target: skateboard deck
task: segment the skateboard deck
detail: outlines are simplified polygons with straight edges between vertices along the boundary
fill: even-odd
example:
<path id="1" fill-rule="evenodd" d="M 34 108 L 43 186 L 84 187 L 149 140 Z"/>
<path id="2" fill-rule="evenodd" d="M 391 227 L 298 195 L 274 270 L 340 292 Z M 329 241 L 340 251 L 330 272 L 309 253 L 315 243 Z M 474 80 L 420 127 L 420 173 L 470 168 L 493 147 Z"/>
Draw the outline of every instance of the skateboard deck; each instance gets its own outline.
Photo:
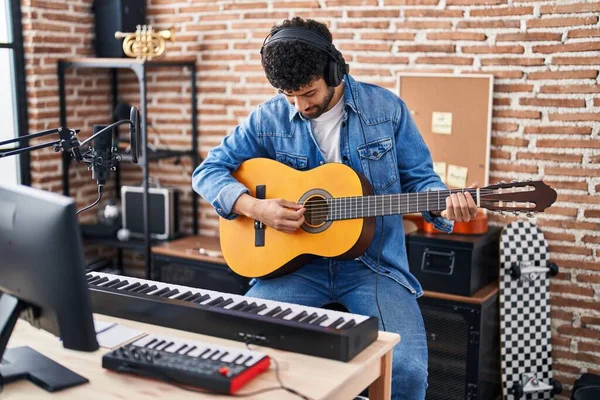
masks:
<path id="1" fill-rule="evenodd" d="M 528 221 L 516 221 L 507 225 L 502 231 L 500 241 L 500 272 L 499 277 L 501 372 L 503 399 L 552 399 L 554 393 L 560 393 L 559 383 L 552 380 L 551 330 L 549 295 L 549 276 L 558 273 L 558 267 L 548 262 L 549 257 L 548 244 L 543 234 L 535 225 Z"/>

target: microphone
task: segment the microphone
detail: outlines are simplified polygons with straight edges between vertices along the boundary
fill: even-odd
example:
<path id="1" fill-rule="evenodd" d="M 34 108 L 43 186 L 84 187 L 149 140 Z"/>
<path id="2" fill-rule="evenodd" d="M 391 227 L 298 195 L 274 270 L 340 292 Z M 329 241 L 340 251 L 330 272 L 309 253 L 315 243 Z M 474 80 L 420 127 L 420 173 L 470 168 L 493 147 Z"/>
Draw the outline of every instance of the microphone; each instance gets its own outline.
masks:
<path id="1" fill-rule="evenodd" d="M 94 145 L 91 151 L 92 157 L 92 179 L 96 180 L 98 185 L 104 185 L 110 176 L 110 170 L 114 167 L 113 163 L 112 144 L 112 130 L 109 129 L 98 136 L 94 140 Z M 104 125 L 93 125 L 93 131 L 95 134 L 107 126 Z"/>

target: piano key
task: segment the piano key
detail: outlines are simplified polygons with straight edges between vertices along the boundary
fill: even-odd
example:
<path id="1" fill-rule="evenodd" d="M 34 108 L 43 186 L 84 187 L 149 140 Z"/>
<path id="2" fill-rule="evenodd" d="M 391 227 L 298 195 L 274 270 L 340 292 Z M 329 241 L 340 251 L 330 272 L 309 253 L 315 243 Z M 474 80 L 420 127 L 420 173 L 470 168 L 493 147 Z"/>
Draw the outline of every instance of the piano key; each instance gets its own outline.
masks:
<path id="1" fill-rule="evenodd" d="M 211 353 L 208 353 L 205 358 L 203 355 L 203 358 L 210 359 L 215 359 L 222 355 L 223 351 L 219 349 L 213 349 L 215 350 Z"/>
<path id="2" fill-rule="evenodd" d="M 156 296 L 160 296 L 165 293 L 166 293 L 170 290 L 168 287 L 164 287 L 160 288 L 157 287 L 157 290 L 147 293 L 149 295 Z"/>
<path id="3" fill-rule="evenodd" d="M 112 286 L 112 289 L 119 289 L 123 287 L 124 286 L 128 285 L 130 283 L 126 280 L 123 280 L 117 284 Z"/>
<path id="4" fill-rule="evenodd" d="M 99 276 L 87 276 L 87 283 L 90 284 L 102 278 Z"/>
<path id="5" fill-rule="evenodd" d="M 351 319 L 348 321 L 343 325 L 338 328 L 339 329 L 348 329 L 356 325 L 355 321 L 352 319 Z"/>
<path id="6" fill-rule="evenodd" d="M 121 289 L 121 290 L 126 291 L 131 291 L 136 288 L 137 288 L 142 285 L 138 282 L 134 282 L 129 285 L 122 288 Z"/>
<path id="7" fill-rule="evenodd" d="M 244 300 L 244 301 L 238 303 L 229 309 L 234 310 L 239 310 L 249 304 L 248 303 L 248 302 Z"/>
<path id="8" fill-rule="evenodd" d="M 177 347 L 176 347 L 174 351 L 176 353 L 180 353 L 185 350 L 188 349 L 188 345 L 184 343 Z"/>
<path id="9" fill-rule="evenodd" d="M 110 280 L 106 277 L 102 277 L 102 278 L 96 281 L 91 285 L 96 286 L 98 286 L 103 283 L 108 281 Z"/>
<path id="10" fill-rule="evenodd" d="M 248 312 L 253 309 L 257 307 L 258 306 L 256 302 L 252 302 L 252 303 L 238 310 L 244 312 Z"/>
<path id="11" fill-rule="evenodd" d="M 142 284 L 142 285 L 138 287 L 131 290 L 130 291 L 134 293 L 143 293 L 143 290 L 148 288 L 151 286 L 147 284 Z"/>
<path id="12" fill-rule="evenodd" d="M 147 345 L 146 347 L 148 348 L 157 349 L 162 345 L 166 343 L 166 340 L 162 339 L 156 343 L 152 343 Z"/>
<path id="13" fill-rule="evenodd" d="M 153 338 L 153 339 L 146 343 L 143 347 L 146 347 L 147 348 L 154 345 L 154 344 L 158 343 L 159 340 L 157 338 Z"/>
<path id="14" fill-rule="evenodd" d="M 313 313 L 309 315 L 305 318 L 300 321 L 300 322 L 305 323 L 309 323 L 314 319 L 318 317 L 318 314 L 315 312 L 313 312 Z"/>
<path id="15" fill-rule="evenodd" d="M 274 316 L 275 318 L 279 318 L 282 319 L 286 316 L 292 313 L 292 309 L 291 308 L 287 308 L 287 309 L 281 312 Z"/>
<path id="16" fill-rule="evenodd" d="M 293 321 L 299 321 L 301 320 L 309 314 L 305 311 L 301 311 L 301 312 L 297 314 L 297 315 L 290 319 Z"/>
<path id="17" fill-rule="evenodd" d="M 234 351 L 231 350 L 219 360 L 222 362 L 229 363 L 231 363 L 240 356 L 241 356 L 241 354 L 237 349 Z"/>
<path id="18" fill-rule="evenodd" d="M 191 357 L 198 357 L 202 354 L 208 350 L 209 350 L 206 345 L 200 345 L 195 348 L 187 353 L 185 354 Z"/>
<path id="19" fill-rule="evenodd" d="M 149 343 L 150 341 L 154 339 L 155 338 L 151 335 L 146 335 L 144 336 L 133 343 L 134 346 L 145 347 L 145 345 Z"/>
<path id="20" fill-rule="evenodd" d="M 334 328 L 335 328 L 339 325 L 344 322 L 344 319 L 341 317 L 339 317 L 339 318 L 329 325 L 329 327 Z"/>
<path id="21" fill-rule="evenodd" d="M 211 347 L 207 347 L 204 352 L 203 352 L 197 357 L 201 358 L 206 359 L 212 354 L 215 352 L 215 349 Z"/>
<path id="22" fill-rule="evenodd" d="M 215 306 L 215 307 L 219 307 L 223 308 L 235 302 L 230 298 L 216 305 Z"/>
<path id="23" fill-rule="evenodd" d="M 264 304 L 261 304 L 261 305 L 257 307 L 250 311 L 248 312 L 252 313 L 257 314 L 261 311 L 267 308 L 268 307 Z"/>
<path id="24" fill-rule="evenodd" d="M 281 307 L 277 306 L 263 315 L 268 316 L 274 316 L 282 310 Z"/>
<path id="25" fill-rule="evenodd" d="M 224 301 L 224 298 L 220 296 L 220 297 L 214 299 L 208 303 L 206 304 L 210 306 L 216 305 Z"/>
<path id="26" fill-rule="evenodd" d="M 326 314 L 322 314 L 320 317 L 315 320 L 309 323 L 312 325 L 318 325 L 322 322 L 328 319 L 328 316 Z"/>
<path id="27" fill-rule="evenodd" d="M 180 354 L 188 355 L 198 347 L 194 345 L 192 345 L 189 347 L 184 349 Z"/>
<path id="28" fill-rule="evenodd" d="M 142 294 L 147 294 L 156 290 L 157 288 L 157 286 L 156 285 L 152 285 L 142 290 L 136 292 Z"/>
<path id="29" fill-rule="evenodd" d="M 161 297 L 169 298 L 174 296 L 180 293 L 178 289 L 173 289 L 169 291 L 168 291 L 160 296 Z"/>
<path id="30" fill-rule="evenodd" d="M 193 303 L 199 304 L 205 301 L 211 299 L 209 298 L 211 297 L 206 294 L 205 294 L 201 296 L 200 297 L 193 301 Z"/>
<path id="31" fill-rule="evenodd" d="M 104 288 L 110 288 L 111 286 L 116 284 L 120 282 L 120 280 L 118 279 L 113 279 L 113 280 L 106 282 L 100 285 Z"/>
<path id="32" fill-rule="evenodd" d="M 191 291 L 187 291 L 187 292 L 180 294 L 173 299 L 182 300 L 186 300 L 188 298 L 192 297 L 193 295 Z"/>
<path id="33" fill-rule="evenodd" d="M 162 347 L 161 348 L 157 348 L 158 350 L 167 351 L 167 349 L 174 345 L 175 343 L 172 341 L 171 341 L 167 343 Z"/>

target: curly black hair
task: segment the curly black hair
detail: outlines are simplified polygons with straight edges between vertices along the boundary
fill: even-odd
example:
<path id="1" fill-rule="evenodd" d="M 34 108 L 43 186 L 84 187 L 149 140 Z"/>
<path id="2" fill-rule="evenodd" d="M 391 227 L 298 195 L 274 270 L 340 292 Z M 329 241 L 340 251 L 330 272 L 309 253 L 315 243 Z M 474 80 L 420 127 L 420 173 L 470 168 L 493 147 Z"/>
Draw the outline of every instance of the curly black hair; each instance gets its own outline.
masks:
<path id="1" fill-rule="evenodd" d="M 267 77 L 272 86 L 280 90 L 289 91 L 297 91 L 302 87 L 307 86 L 316 79 L 324 77 L 324 71 L 328 61 L 328 54 L 306 43 L 295 40 L 291 41 L 279 41 L 269 44 L 267 39 L 267 44 L 264 48 L 261 61 Z M 282 24 L 273 26 L 271 34 L 283 27 L 291 27 L 306 28 L 321 34 L 330 42 L 332 42 L 332 36 L 326 25 L 317 21 L 310 19 L 305 20 L 299 17 L 295 17 L 290 20 L 284 20 Z"/>

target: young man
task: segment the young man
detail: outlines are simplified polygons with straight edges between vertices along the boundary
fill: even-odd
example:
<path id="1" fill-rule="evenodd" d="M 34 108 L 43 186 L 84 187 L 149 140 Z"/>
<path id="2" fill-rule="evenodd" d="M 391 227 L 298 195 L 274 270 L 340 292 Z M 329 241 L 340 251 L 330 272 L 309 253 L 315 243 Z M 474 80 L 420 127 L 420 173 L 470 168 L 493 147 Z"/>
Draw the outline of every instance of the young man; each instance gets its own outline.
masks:
<path id="1" fill-rule="evenodd" d="M 311 169 L 328 162 L 343 162 L 368 178 L 377 194 L 424 191 L 430 189 L 447 189 L 433 170 L 430 154 L 402 100 L 388 90 L 369 84 L 357 82 L 347 74 L 347 67 L 340 53 L 333 47 L 331 34 L 324 24 L 296 17 L 274 27 L 261 50 L 262 62 L 267 78 L 280 94 L 254 109 L 247 119 L 210 152 L 207 158 L 193 173 L 193 188 L 212 204 L 221 217 L 230 219 L 243 215 L 284 232 L 293 233 L 303 224 L 305 208 L 291 199 L 271 199 L 261 200 L 251 197 L 248 190 L 230 175 L 244 160 L 259 157 L 272 158 L 298 169 Z M 401 215 L 378 217 L 374 239 L 367 251 L 356 260 L 342 261 L 319 258 L 292 273 L 278 278 L 253 281 L 248 296 L 319 307 L 335 302 L 343 304 L 350 312 L 378 317 L 381 329 L 401 334 L 401 341 L 393 350 L 392 398 L 397 399 L 424 399 L 427 385 L 427 341 L 423 321 L 416 299 L 423 294 L 420 284 L 409 271 Z M 452 195 L 446 202 L 446 209 L 439 216 L 424 212 L 424 217 L 439 229 L 448 232 L 454 227 L 451 220 L 467 221 L 474 217 L 477 209 L 469 193 Z"/>

